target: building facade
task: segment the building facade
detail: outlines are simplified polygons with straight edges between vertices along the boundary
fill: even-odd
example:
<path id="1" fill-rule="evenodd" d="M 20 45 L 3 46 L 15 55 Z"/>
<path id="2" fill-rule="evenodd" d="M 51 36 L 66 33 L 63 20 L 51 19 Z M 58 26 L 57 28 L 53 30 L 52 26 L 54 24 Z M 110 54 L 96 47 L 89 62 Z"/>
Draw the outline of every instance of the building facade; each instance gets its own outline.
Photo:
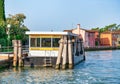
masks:
<path id="1" fill-rule="evenodd" d="M 87 30 L 80 27 L 80 24 L 77 24 L 77 28 L 70 30 L 65 30 L 63 31 L 68 31 L 74 33 L 74 34 L 78 34 L 79 36 L 79 38 L 81 38 L 84 44 L 84 47 L 95 47 L 95 44 L 96 38 L 98 34 L 98 32 L 93 30 Z"/>
<path id="2" fill-rule="evenodd" d="M 106 32 L 104 32 L 100 34 L 100 45 L 103 46 L 111 46 L 116 47 L 114 46 L 119 46 L 120 45 L 119 41 L 120 43 L 120 33 L 117 31 L 112 31 L 114 32 L 108 31 Z"/>

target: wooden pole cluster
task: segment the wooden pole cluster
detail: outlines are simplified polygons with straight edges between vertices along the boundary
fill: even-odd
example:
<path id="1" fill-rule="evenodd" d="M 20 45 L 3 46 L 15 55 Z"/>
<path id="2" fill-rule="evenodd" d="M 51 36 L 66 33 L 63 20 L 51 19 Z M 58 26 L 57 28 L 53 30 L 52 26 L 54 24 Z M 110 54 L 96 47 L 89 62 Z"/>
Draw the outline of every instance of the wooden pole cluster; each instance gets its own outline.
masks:
<path id="1" fill-rule="evenodd" d="M 59 69 L 61 68 L 60 64 L 61 65 L 62 64 L 62 69 L 66 69 L 67 67 L 71 69 L 73 68 L 73 61 L 72 48 L 72 42 L 69 36 L 69 39 L 67 36 L 63 36 L 60 41 L 59 44 L 60 44 L 59 48 L 58 55 L 56 63 L 56 67 L 54 68 Z"/>
<path id="2" fill-rule="evenodd" d="M 22 45 L 20 40 L 13 40 L 14 51 L 13 64 L 14 67 L 19 66 L 19 67 L 23 66 L 22 57 Z"/>

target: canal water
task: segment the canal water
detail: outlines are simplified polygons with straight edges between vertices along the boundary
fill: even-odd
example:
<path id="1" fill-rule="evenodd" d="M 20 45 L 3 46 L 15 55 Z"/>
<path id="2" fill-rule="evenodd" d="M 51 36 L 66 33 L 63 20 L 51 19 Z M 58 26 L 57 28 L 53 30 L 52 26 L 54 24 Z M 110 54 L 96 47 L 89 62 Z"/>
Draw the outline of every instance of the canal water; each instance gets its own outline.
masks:
<path id="1" fill-rule="evenodd" d="M 13 69 L 1 70 L 0 73 L 0 84 L 120 84 L 120 50 L 111 50 L 107 51 L 94 51 L 86 52 L 86 61 L 79 64 L 75 66 L 76 67 L 72 70 L 55 70 L 51 68 L 26 68 L 22 69 L 18 68 L 19 69 Z"/>

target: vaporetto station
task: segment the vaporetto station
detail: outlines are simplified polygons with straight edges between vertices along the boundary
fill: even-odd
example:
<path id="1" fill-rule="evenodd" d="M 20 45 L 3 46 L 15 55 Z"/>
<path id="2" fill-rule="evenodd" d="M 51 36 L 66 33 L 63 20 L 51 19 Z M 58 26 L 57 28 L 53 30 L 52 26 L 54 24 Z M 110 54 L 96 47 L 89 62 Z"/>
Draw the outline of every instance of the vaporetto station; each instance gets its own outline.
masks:
<path id="1" fill-rule="evenodd" d="M 85 60 L 85 56 L 84 49 L 82 41 L 79 37 L 79 35 L 68 32 L 35 32 L 29 31 L 31 32 L 26 32 L 27 35 L 29 35 L 29 52 L 28 56 L 24 58 L 24 66 L 28 66 L 32 67 L 37 66 L 51 66 L 56 68 L 57 69 L 61 68 L 64 69 L 69 68 L 73 68 L 75 64 L 76 64 L 84 60 Z"/>

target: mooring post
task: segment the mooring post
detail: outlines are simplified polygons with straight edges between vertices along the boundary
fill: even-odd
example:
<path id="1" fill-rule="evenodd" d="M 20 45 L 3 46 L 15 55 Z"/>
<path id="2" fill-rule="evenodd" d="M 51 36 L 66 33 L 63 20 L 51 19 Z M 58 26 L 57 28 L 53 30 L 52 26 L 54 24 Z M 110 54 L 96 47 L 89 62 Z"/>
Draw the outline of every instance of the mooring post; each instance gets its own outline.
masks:
<path id="1" fill-rule="evenodd" d="M 80 40 L 78 38 L 78 56 L 80 56 L 80 50 L 82 46 L 80 44 Z"/>
<path id="2" fill-rule="evenodd" d="M 21 40 L 18 40 L 18 61 L 19 67 L 23 66 L 22 63 L 22 47 Z"/>
<path id="3" fill-rule="evenodd" d="M 84 59 L 82 60 L 86 60 L 85 53 L 84 44 L 83 46 L 83 42 L 82 40 L 82 45 L 83 53 Z"/>
<path id="4" fill-rule="evenodd" d="M 56 67 L 54 68 L 59 69 L 60 69 L 60 63 L 62 58 L 63 48 L 63 37 L 62 37 L 59 42 L 59 48 L 58 55 L 56 63 Z"/>
<path id="5" fill-rule="evenodd" d="M 67 36 L 64 36 L 64 43 L 63 56 L 63 60 L 62 69 L 66 69 L 67 65 L 67 45 L 68 47 L 67 42 Z"/>
<path id="6" fill-rule="evenodd" d="M 68 44 L 68 53 L 69 65 L 69 69 L 72 69 L 73 67 L 73 55 L 72 46 L 72 42 L 70 38 L 69 37 Z"/>
<path id="7" fill-rule="evenodd" d="M 17 65 L 17 49 L 18 51 L 17 47 L 18 45 L 17 44 L 17 40 L 13 40 L 14 52 L 13 62 L 13 66 L 16 67 Z"/>

